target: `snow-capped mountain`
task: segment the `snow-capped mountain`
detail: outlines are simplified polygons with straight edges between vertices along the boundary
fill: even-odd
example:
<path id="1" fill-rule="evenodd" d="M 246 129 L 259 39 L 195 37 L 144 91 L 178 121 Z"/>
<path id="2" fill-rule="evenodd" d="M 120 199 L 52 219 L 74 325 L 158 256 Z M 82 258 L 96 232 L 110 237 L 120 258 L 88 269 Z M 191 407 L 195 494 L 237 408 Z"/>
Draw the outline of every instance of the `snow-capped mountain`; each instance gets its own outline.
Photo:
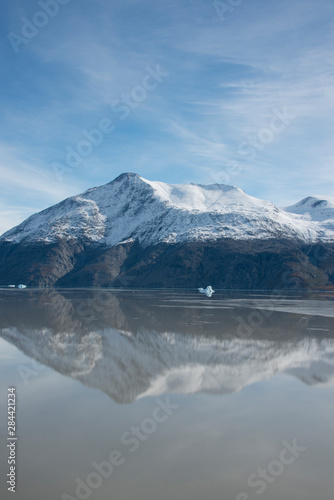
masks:
<path id="1" fill-rule="evenodd" d="M 71 197 L 29 218 L 0 237 L 0 284 L 23 283 L 30 285 L 89 286 L 200 287 L 209 283 L 215 287 L 236 288 L 314 288 L 334 285 L 334 205 L 332 199 L 308 198 L 284 210 L 267 201 L 256 199 L 235 186 L 186 184 L 174 185 L 144 179 L 136 174 L 125 173 L 106 185 L 90 189 L 82 194 Z"/>
<path id="2" fill-rule="evenodd" d="M 218 184 L 210 185 L 183 184 L 177 185 L 148 181 L 135 174 L 127 173 L 120 176 L 112 182 L 67 199 L 60 203 L 32 216 L 18 226 L 7 232 L 1 237 L 0 241 L 27 244 L 33 242 L 53 243 L 60 239 L 67 240 L 83 240 L 113 246 L 125 241 L 136 240 L 144 247 L 164 243 L 178 243 L 194 241 L 213 241 L 223 238 L 229 238 L 245 240 L 252 239 L 288 238 L 311 242 L 318 241 L 334 241 L 334 206 L 331 200 L 308 198 L 285 210 L 279 209 L 271 202 L 257 199 L 248 195 L 238 187 Z"/>
<path id="3" fill-rule="evenodd" d="M 304 220 L 313 221 L 319 221 L 319 228 L 323 229 L 324 231 L 328 231 L 332 232 L 334 229 L 334 198 L 328 197 L 325 198 L 320 196 L 310 196 L 291 206 L 285 208 L 285 211 L 295 214 L 301 215 Z"/>

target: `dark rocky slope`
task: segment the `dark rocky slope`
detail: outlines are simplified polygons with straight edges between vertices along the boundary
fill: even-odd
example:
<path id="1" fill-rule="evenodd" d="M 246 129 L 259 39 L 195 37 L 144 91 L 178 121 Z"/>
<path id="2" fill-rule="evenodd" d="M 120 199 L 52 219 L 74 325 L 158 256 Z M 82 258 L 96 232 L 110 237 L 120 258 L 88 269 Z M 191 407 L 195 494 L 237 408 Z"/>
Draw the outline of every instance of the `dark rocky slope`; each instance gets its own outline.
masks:
<path id="1" fill-rule="evenodd" d="M 82 287 L 86 286 L 121 287 L 166 287 L 189 288 L 210 285 L 217 288 L 232 289 L 289 289 L 294 288 L 307 289 L 334 288 L 334 248 L 332 244 L 297 244 L 291 241 L 271 240 L 253 240 L 245 241 L 225 239 L 214 242 L 194 242 L 175 244 L 162 243 L 144 248 L 137 242 L 130 242 L 111 247 L 95 244 L 74 243 L 59 240 L 57 243 L 24 245 L 5 242 L 0 245 L 0 281 L 3 285 L 24 283 L 29 286 L 43 286 Z"/>

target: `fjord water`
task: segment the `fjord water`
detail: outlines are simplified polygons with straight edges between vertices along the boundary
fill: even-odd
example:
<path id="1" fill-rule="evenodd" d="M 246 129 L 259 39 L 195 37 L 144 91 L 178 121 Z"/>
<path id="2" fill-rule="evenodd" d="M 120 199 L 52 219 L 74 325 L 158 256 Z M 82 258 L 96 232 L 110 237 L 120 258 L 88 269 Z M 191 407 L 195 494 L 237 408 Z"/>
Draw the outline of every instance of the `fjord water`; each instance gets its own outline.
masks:
<path id="1" fill-rule="evenodd" d="M 1 498 L 11 498 L 6 486 L 7 462 L 7 387 L 15 385 L 17 393 L 17 500 L 61 499 L 192 500 L 252 499 L 333 500 L 334 424 L 334 294 L 298 294 L 217 292 L 210 298 L 195 291 L 141 290 L 49 290 L 0 290 L 1 416 Z"/>

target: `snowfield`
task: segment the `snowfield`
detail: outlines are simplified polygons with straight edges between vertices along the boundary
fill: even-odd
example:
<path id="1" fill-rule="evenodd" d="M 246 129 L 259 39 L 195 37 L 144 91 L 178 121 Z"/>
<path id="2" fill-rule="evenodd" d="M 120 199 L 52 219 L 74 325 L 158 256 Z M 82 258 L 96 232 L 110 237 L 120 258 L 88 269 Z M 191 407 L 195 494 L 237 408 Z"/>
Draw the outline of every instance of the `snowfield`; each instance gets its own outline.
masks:
<path id="1" fill-rule="evenodd" d="M 325 197 L 309 197 L 285 209 L 279 209 L 271 202 L 258 199 L 248 195 L 238 187 L 218 184 L 210 185 L 185 184 L 173 185 L 144 179 L 136 174 L 125 173 L 106 185 L 90 189 L 82 194 L 71 197 L 39 213 L 35 214 L 22 223 L 1 236 L 0 242 L 24 243 L 41 242 L 51 243 L 61 239 L 95 242 L 111 246 L 130 240 L 138 240 L 142 246 L 154 245 L 162 242 L 175 243 L 190 241 L 212 241 L 223 238 L 242 239 L 259 239 L 282 238 L 293 239 L 309 242 L 321 241 L 325 242 L 334 241 L 334 198 Z"/>

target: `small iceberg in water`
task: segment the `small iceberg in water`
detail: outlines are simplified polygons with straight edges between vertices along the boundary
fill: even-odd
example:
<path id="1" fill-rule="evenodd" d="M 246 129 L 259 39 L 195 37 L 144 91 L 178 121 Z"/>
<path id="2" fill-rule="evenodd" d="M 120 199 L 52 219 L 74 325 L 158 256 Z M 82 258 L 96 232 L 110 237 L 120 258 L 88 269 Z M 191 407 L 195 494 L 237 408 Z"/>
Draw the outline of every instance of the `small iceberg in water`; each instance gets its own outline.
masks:
<path id="1" fill-rule="evenodd" d="M 204 290 L 203 288 L 198 288 L 198 291 L 201 293 L 205 294 L 209 297 L 211 297 L 215 292 L 212 288 L 211 286 L 207 286 Z"/>

